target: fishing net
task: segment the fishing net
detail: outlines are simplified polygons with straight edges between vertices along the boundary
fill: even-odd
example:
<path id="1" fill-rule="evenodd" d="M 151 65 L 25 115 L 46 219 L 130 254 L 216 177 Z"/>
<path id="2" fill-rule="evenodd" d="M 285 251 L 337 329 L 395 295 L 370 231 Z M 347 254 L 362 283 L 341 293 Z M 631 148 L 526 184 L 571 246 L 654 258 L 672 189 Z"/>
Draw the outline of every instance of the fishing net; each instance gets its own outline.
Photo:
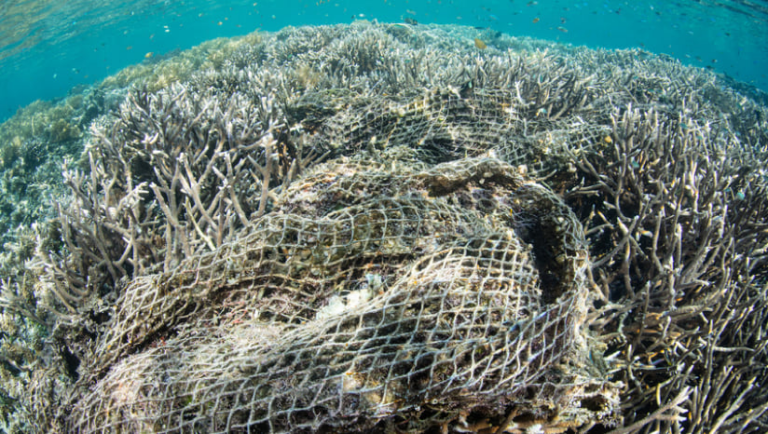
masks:
<path id="1" fill-rule="evenodd" d="M 564 428 L 613 417 L 617 401 L 616 386 L 604 380 L 603 367 L 589 356 L 593 345 L 584 331 L 587 294 L 584 272 L 588 262 L 580 225 L 560 200 L 541 186 L 524 180 L 516 169 L 495 159 L 464 159 L 420 170 L 404 163 L 395 169 L 353 162 L 325 164 L 287 190 L 286 199 L 239 238 L 197 258 L 192 258 L 171 272 L 138 278 L 129 284 L 116 309 L 118 313 L 96 351 L 111 369 L 74 408 L 70 429 L 80 432 L 287 432 L 390 429 L 417 433 L 431 427 L 497 426 L 508 417 L 507 426 L 522 429 L 535 424 Z M 160 340 L 153 338 L 158 330 L 178 326 L 178 335 Z"/>

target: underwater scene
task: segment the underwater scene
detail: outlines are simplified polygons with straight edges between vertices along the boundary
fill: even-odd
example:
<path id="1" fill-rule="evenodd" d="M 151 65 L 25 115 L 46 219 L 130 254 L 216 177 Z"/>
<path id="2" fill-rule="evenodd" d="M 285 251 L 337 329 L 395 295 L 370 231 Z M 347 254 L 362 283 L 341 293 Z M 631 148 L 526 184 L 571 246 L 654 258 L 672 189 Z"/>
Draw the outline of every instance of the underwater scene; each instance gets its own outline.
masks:
<path id="1" fill-rule="evenodd" d="M 753 0 L 612 1 L 432 0 L 210 2 L 141 0 L 132 2 L 17 0 L 0 4 L 0 395 L 0 432 L 9 433 L 711 433 L 768 433 L 768 68 L 768 2 Z"/>

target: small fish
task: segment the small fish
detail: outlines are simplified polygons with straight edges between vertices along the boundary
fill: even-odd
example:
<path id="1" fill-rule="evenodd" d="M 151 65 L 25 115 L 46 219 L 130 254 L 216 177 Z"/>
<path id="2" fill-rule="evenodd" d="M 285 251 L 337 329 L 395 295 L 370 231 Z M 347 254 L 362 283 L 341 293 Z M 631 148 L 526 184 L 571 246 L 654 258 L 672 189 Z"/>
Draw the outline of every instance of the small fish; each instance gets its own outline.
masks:
<path id="1" fill-rule="evenodd" d="M 537 17 L 533 19 L 533 23 L 537 23 L 541 20 L 539 19 L 541 18 Z"/>
<path id="2" fill-rule="evenodd" d="M 153 52 L 147 52 L 144 57 L 147 59 L 149 59 L 153 57 Z"/>
<path id="3" fill-rule="evenodd" d="M 605 136 L 604 141 L 609 144 L 613 142 L 612 138 L 610 137 L 612 136 Z"/>
<path id="4" fill-rule="evenodd" d="M 557 27 L 557 31 L 558 30 L 564 33 L 568 33 L 568 30 L 566 28 L 562 27 Z"/>
<path id="5" fill-rule="evenodd" d="M 478 38 L 474 38 L 474 43 L 477 48 L 482 50 L 487 48 L 487 44 L 485 42 Z"/>
<path id="6" fill-rule="evenodd" d="M 127 45 L 126 50 L 130 50 L 134 47 L 131 46 L 128 46 Z"/>
<path id="7" fill-rule="evenodd" d="M 409 17 L 403 17 L 403 21 L 408 24 L 411 25 L 416 25 L 418 24 L 417 20 L 414 19 Z"/>

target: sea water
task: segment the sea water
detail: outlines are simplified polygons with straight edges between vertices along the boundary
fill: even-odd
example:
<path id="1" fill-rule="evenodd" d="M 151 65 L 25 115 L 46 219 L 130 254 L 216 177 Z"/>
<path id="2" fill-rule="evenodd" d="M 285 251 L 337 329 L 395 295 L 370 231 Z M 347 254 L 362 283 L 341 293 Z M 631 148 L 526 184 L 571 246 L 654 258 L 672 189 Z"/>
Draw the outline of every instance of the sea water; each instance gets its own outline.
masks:
<path id="1" fill-rule="evenodd" d="M 383 22 L 451 23 L 490 29 L 516 36 L 526 36 L 595 48 L 640 48 L 653 53 L 663 53 L 678 59 L 684 64 L 707 68 L 768 91 L 768 0 L 716 0 L 640 1 L 594 0 L 585 1 L 531 0 L 258 0 L 219 2 L 207 0 L 165 1 L 158 0 L 122 1 L 86 0 L 3 0 L 0 9 L 0 122 L 11 116 L 19 109 L 38 99 L 47 100 L 65 96 L 73 88 L 94 83 L 126 67 L 175 50 L 184 50 L 213 38 L 243 35 L 257 30 L 274 31 L 289 26 L 347 23 L 356 20 L 375 20 Z"/>

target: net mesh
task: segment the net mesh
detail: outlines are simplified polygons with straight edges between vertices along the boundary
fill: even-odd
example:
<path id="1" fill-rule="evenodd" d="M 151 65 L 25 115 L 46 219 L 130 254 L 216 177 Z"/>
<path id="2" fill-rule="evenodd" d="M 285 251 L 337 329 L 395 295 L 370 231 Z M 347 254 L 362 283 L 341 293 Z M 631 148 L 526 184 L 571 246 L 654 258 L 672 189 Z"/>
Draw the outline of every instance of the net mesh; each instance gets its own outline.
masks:
<path id="1" fill-rule="evenodd" d="M 545 104 L 536 102 L 536 96 L 532 90 L 517 88 L 516 92 L 470 87 L 461 88 L 451 85 L 441 85 L 417 95 L 402 93 L 396 97 L 380 96 L 347 102 L 348 95 L 329 96 L 325 93 L 304 95 L 293 102 L 289 114 L 302 117 L 302 125 L 313 133 L 308 143 L 318 147 L 347 150 L 354 149 L 380 149 L 392 146 L 410 146 L 418 149 L 420 160 L 437 163 L 481 154 L 494 149 L 499 158 L 514 165 L 525 165 L 536 171 L 551 170 L 562 165 L 565 158 L 565 149 L 598 142 L 611 130 L 602 126 L 591 124 L 579 118 L 558 119 L 564 114 L 573 112 L 579 102 L 566 102 L 574 96 L 569 93 Z M 581 92 L 585 101 L 590 93 L 584 89 L 576 89 L 577 94 Z M 515 70 L 506 70 L 504 74 L 515 75 Z"/>
<path id="2" fill-rule="evenodd" d="M 590 344 L 584 331 L 587 292 L 584 273 L 588 262 L 580 226 L 565 205 L 545 188 L 524 180 L 518 170 L 496 159 L 477 158 L 442 164 L 427 170 L 402 163 L 396 170 L 349 161 L 324 164 L 290 189 L 271 214 L 258 221 L 240 238 L 200 257 L 190 259 L 171 272 L 134 278 L 117 304 L 117 316 L 97 346 L 97 366 L 112 367 L 74 407 L 69 429 L 80 432 L 286 432 L 387 429 L 415 432 L 441 426 L 497 425 L 510 414 L 511 427 L 541 424 L 564 428 L 612 417 L 617 403 L 616 386 L 605 381 L 599 365 L 590 359 Z M 161 331 L 176 327 L 178 333 L 158 340 Z M 525 231 L 545 231 L 548 236 L 528 237 Z"/>

